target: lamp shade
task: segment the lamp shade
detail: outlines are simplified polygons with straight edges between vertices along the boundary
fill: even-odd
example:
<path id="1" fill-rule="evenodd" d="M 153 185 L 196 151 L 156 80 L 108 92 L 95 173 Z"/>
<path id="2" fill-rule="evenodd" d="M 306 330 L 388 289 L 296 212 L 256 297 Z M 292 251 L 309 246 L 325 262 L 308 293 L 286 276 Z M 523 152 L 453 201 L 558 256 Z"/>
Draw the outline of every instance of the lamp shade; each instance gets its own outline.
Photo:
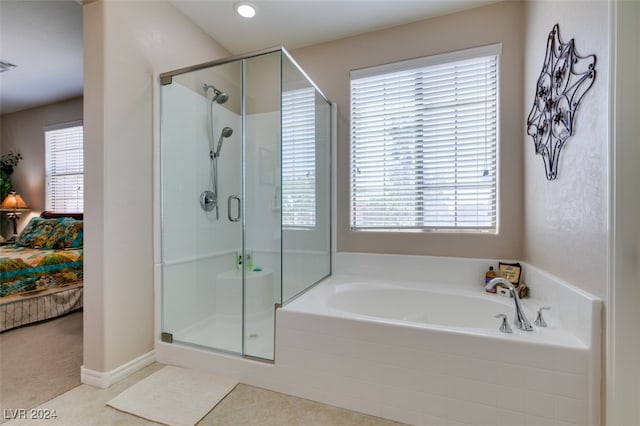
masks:
<path id="1" fill-rule="evenodd" d="M 14 192 L 10 192 L 5 198 L 0 205 L 0 211 L 7 211 L 26 210 L 30 210 L 30 208 L 25 202 L 20 195 Z"/>

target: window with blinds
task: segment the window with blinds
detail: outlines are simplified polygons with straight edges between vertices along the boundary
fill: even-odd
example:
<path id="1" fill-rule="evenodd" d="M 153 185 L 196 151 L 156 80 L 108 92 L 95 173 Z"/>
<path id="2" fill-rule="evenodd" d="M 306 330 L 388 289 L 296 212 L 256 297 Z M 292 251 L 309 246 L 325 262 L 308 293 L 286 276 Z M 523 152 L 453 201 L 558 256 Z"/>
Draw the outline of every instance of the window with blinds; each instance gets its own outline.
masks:
<path id="1" fill-rule="evenodd" d="M 496 161 L 497 139 L 498 59 L 501 45 L 488 46 L 355 71 L 351 75 L 351 227 L 355 230 L 452 230 L 497 231 L 497 215 Z"/>
<path id="2" fill-rule="evenodd" d="M 302 228 L 312 228 L 316 226 L 316 175 L 315 122 L 315 91 L 312 87 L 302 89 L 283 92 L 282 97 L 282 224 L 287 227 Z"/>
<path id="3" fill-rule="evenodd" d="M 55 212 L 83 212 L 83 195 L 84 191 L 83 176 L 83 127 L 81 123 L 71 123 L 61 126 L 45 129 L 45 167 L 46 189 L 46 209 Z"/>

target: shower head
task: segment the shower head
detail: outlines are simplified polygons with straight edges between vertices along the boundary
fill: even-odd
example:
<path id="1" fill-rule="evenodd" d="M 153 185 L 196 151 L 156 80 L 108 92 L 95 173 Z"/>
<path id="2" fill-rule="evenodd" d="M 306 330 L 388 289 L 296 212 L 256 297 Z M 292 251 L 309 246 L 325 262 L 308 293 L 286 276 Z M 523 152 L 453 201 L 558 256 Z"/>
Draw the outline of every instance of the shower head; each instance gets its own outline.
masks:
<path id="1" fill-rule="evenodd" d="M 216 151 L 214 155 L 215 158 L 219 157 L 223 139 L 226 138 L 230 137 L 233 133 L 233 129 L 230 127 L 224 127 L 220 135 L 217 146 Z"/>
<path id="2" fill-rule="evenodd" d="M 203 89 L 205 93 L 205 96 L 207 96 L 209 90 L 212 90 L 214 94 L 211 100 L 211 102 L 215 101 L 219 104 L 222 104 L 228 101 L 229 97 L 226 93 L 221 91 L 214 86 L 205 83 L 204 85 L 203 83 Z"/>
<path id="3" fill-rule="evenodd" d="M 215 99 L 218 104 L 222 104 L 228 101 L 229 97 L 225 92 L 218 92 L 216 97 Z"/>

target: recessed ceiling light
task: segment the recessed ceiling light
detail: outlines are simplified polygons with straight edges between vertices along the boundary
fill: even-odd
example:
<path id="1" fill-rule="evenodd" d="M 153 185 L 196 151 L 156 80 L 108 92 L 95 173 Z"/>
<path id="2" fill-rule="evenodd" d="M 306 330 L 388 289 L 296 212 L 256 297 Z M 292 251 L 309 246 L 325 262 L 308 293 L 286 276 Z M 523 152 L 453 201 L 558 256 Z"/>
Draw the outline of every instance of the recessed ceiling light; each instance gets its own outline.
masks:
<path id="1" fill-rule="evenodd" d="M 250 3 L 246 2 L 238 2 L 234 4 L 234 8 L 236 12 L 237 13 L 241 16 L 245 18 L 250 18 L 254 17 L 256 13 L 256 9 L 255 6 Z"/>

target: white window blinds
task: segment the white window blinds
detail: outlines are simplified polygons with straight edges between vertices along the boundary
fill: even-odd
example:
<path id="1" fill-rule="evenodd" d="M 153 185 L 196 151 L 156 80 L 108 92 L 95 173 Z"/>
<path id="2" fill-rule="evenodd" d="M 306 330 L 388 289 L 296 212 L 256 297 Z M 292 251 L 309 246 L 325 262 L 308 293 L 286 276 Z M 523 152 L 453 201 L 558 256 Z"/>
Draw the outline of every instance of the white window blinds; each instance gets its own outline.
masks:
<path id="1" fill-rule="evenodd" d="M 282 226 L 309 228 L 316 226 L 316 175 L 315 124 L 315 90 L 311 87 L 302 89 L 283 92 L 282 100 Z"/>
<path id="2" fill-rule="evenodd" d="M 83 212 L 83 195 L 84 191 L 83 176 L 83 126 L 79 123 L 70 123 L 64 127 L 60 126 L 53 128 L 45 129 L 45 164 L 46 186 L 46 210 L 60 212 Z"/>
<path id="3" fill-rule="evenodd" d="M 496 175 L 498 60 L 500 45 L 496 45 L 351 72 L 351 229 L 372 230 L 496 230 Z"/>

